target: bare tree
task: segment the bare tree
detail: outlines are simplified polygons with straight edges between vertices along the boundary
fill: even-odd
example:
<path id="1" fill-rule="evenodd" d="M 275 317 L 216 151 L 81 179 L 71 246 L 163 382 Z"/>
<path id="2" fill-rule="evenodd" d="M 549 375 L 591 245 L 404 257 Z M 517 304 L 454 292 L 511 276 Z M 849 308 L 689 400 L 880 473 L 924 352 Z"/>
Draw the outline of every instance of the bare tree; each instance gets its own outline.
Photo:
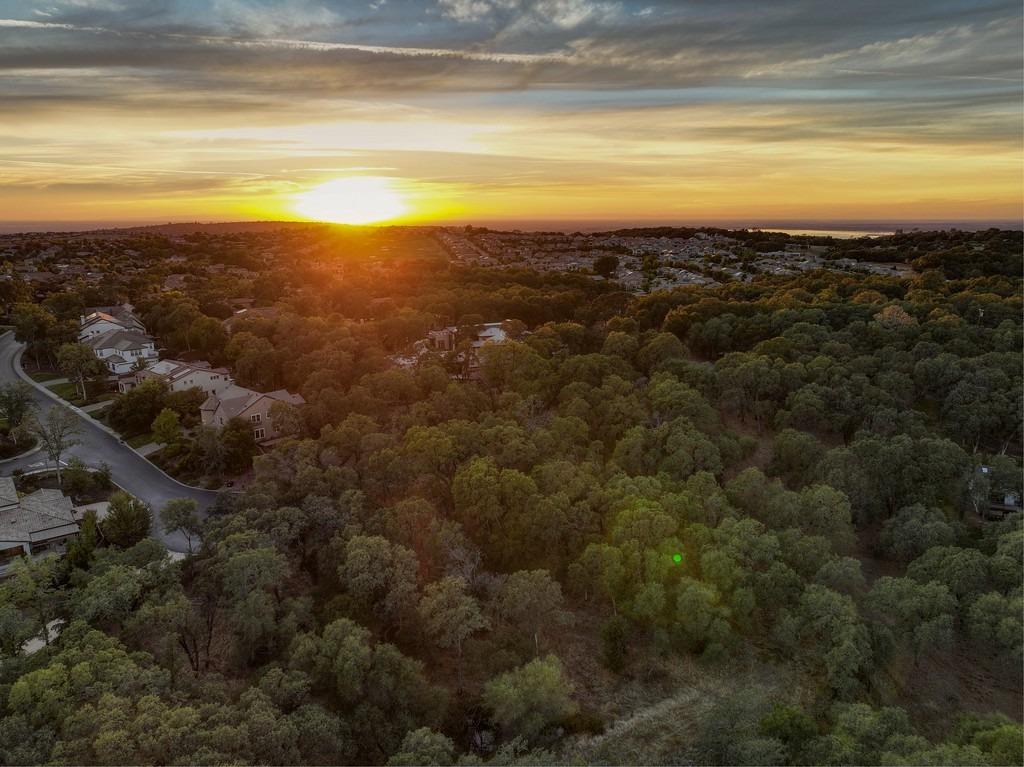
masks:
<path id="1" fill-rule="evenodd" d="M 72 412 L 58 405 L 52 405 L 48 411 L 45 420 L 41 421 L 34 416 L 31 417 L 30 426 L 31 431 L 38 439 L 49 459 L 55 461 L 58 483 L 62 487 L 61 465 L 60 467 L 61 456 L 71 447 L 80 443 L 76 436 L 79 432 L 79 421 L 77 416 Z"/>

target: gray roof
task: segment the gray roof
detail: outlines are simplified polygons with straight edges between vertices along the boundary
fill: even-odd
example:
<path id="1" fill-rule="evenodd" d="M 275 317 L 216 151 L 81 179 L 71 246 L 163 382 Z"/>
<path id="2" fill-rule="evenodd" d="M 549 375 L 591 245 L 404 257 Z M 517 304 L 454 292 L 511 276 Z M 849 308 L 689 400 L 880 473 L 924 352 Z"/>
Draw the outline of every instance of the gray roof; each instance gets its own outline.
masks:
<path id="1" fill-rule="evenodd" d="M 3 507 L 17 504 L 18 500 L 18 496 L 13 478 L 9 477 L 0 477 L 0 507 Z"/>
<path id="2" fill-rule="evenodd" d="M 0 509 L 0 540 L 28 542 L 44 541 L 55 537 L 77 533 L 80 528 L 74 516 L 71 500 L 58 489 L 41 489 L 29 495 L 22 497 L 19 504 Z"/>
<path id="3" fill-rule="evenodd" d="M 87 339 L 83 342 L 95 350 L 112 348 L 121 351 L 144 348 L 148 344 L 154 344 L 153 340 L 150 336 L 137 332 L 125 330 L 111 330 Z"/>
<path id="4" fill-rule="evenodd" d="M 201 410 L 212 411 L 222 410 L 223 417 L 228 420 L 238 415 L 264 397 L 298 406 L 306 403 L 301 395 L 290 393 L 282 389 L 267 393 L 261 393 L 237 385 L 233 385 L 224 390 L 220 395 L 211 394 L 201 406 Z"/>

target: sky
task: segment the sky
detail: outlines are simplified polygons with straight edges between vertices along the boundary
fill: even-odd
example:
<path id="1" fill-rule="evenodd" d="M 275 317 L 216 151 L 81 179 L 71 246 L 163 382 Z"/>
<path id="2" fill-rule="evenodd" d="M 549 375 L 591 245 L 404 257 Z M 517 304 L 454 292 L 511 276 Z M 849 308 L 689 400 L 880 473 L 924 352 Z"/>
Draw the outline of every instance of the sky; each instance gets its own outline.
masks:
<path id="1" fill-rule="evenodd" d="M 692 223 L 719 221 L 1020 220 L 1022 204 L 1022 86 L 1024 25 L 1020 0 L 638 0 L 282 0 L 0 0 L 0 221 L 197 221 L 294 218 L 352 201 L 316 189 L 357 189 L 363 208 L 387 210 L 398 222 L 645 221 Z M 380 207 L 364 189 L 384 189 Z"/>

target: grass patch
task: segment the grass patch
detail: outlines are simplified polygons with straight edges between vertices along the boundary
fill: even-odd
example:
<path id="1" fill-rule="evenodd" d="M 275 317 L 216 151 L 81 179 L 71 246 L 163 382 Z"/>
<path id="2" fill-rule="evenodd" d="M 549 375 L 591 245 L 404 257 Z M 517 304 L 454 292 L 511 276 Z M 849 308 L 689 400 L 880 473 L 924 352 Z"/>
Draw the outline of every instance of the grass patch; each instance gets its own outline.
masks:
<path id="1" fill-rule="evenodd" d="M 116 394 L 105 388 L 95 392 L 93 385 L 86 386 L 90 397 L 84 400 L 79 395 L 77 384 L 71 382 L 52 384 L 46 387 L 63 399 L 72 404 L 79 407 L 102 402 L 107 402 L 114 399 Z"/>
<path id="2" fill-rule="evenodd" d="M 151 432 L 147 432 L 147 433 L 129 438 L 125 440 L 127 444 L 133 448 L 137 449 L 153 441 L 153 436 Z"/>
<path id="3" fill-rule="evenodd" d="M 42 370 L 28 373 L 29 377 L 34 381 L 42 383 L 62 377 L 60 374 L 54 371 Z"/>
<path id="4" fill-rule="evenodd" d="M 82 404 L 82 400 L 79 398 L 77 388 L 75 384 L 69 382 L 56 384 L 46 387 L 62 398 L 73 404 L 78 405 Z"/>

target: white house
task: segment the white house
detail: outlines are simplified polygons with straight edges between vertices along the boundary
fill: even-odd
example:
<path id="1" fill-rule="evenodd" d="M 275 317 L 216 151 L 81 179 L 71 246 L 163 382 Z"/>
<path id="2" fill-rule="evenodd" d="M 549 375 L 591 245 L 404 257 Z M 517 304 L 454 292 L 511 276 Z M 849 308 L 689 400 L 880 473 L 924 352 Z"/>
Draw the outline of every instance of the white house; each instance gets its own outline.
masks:
<path id="1" fill-rule="evenodd" d="M 83 342 L 90 338 L 95 337 L 114 330 L 120 330 L 145 333 L 145 328 L 128 306 L 116 306 L 112 307 L 103 307 L 87 310 L 85 314 L 80 316 L 79 340 Z"/>
<path id="2" fill-rule="evenodd" d="M 255 442 L 260 443 L 282 436 L 273 423 L 270 410 L 275 402 L 281 402 L 295 406 L 305 404 L 304 398 L 300 395 L 290 393 L 283 389 L 263 394 L 237 385 L 233 385 L 217 394 L 211 394 L 200 408 L 203 425 L 221 428 L 234 417 L 250 424 Z"/>
<path id="3" fill-rule="evenodd" d="M 145 380 L 154 378 L 166 381 L 172 391 L 183 391 L 193 388 L 198 388 L 208 395 L 219 394 L 234 385 L 234 380 L 227 369 L 219 367 L 215 368 L 205 361 L 188 362 L 177 360 L 159 360 L 149 364 L 145 369 L 134 372 L 120 379 L 118 383 L 119 392 L 124 393 Z"/>
<path id="4" fill-rule="evenodd" d="M 96 355 L 112 373 L 120 375 L 132 372 L 141 360 L 144 365 L 159 358 L 153 338 L 137 331 L 118 329 L 113 329 L 96 336 L 84 338 L 83 343 L 92 348 Z"/>
<path id="5" fill-rule="evenodd" d="M 13 562 L 23 556 L 37 556 L 49 553 L 63 553 L 66 543 L 79 534 L 79 525 L 75 518 L 71 500 L 57 489 L 41 489 L 31 494 L 19 498 L 13 479 L 9 477 L 0 477 L 0 577 L 6 574 Z"/>

